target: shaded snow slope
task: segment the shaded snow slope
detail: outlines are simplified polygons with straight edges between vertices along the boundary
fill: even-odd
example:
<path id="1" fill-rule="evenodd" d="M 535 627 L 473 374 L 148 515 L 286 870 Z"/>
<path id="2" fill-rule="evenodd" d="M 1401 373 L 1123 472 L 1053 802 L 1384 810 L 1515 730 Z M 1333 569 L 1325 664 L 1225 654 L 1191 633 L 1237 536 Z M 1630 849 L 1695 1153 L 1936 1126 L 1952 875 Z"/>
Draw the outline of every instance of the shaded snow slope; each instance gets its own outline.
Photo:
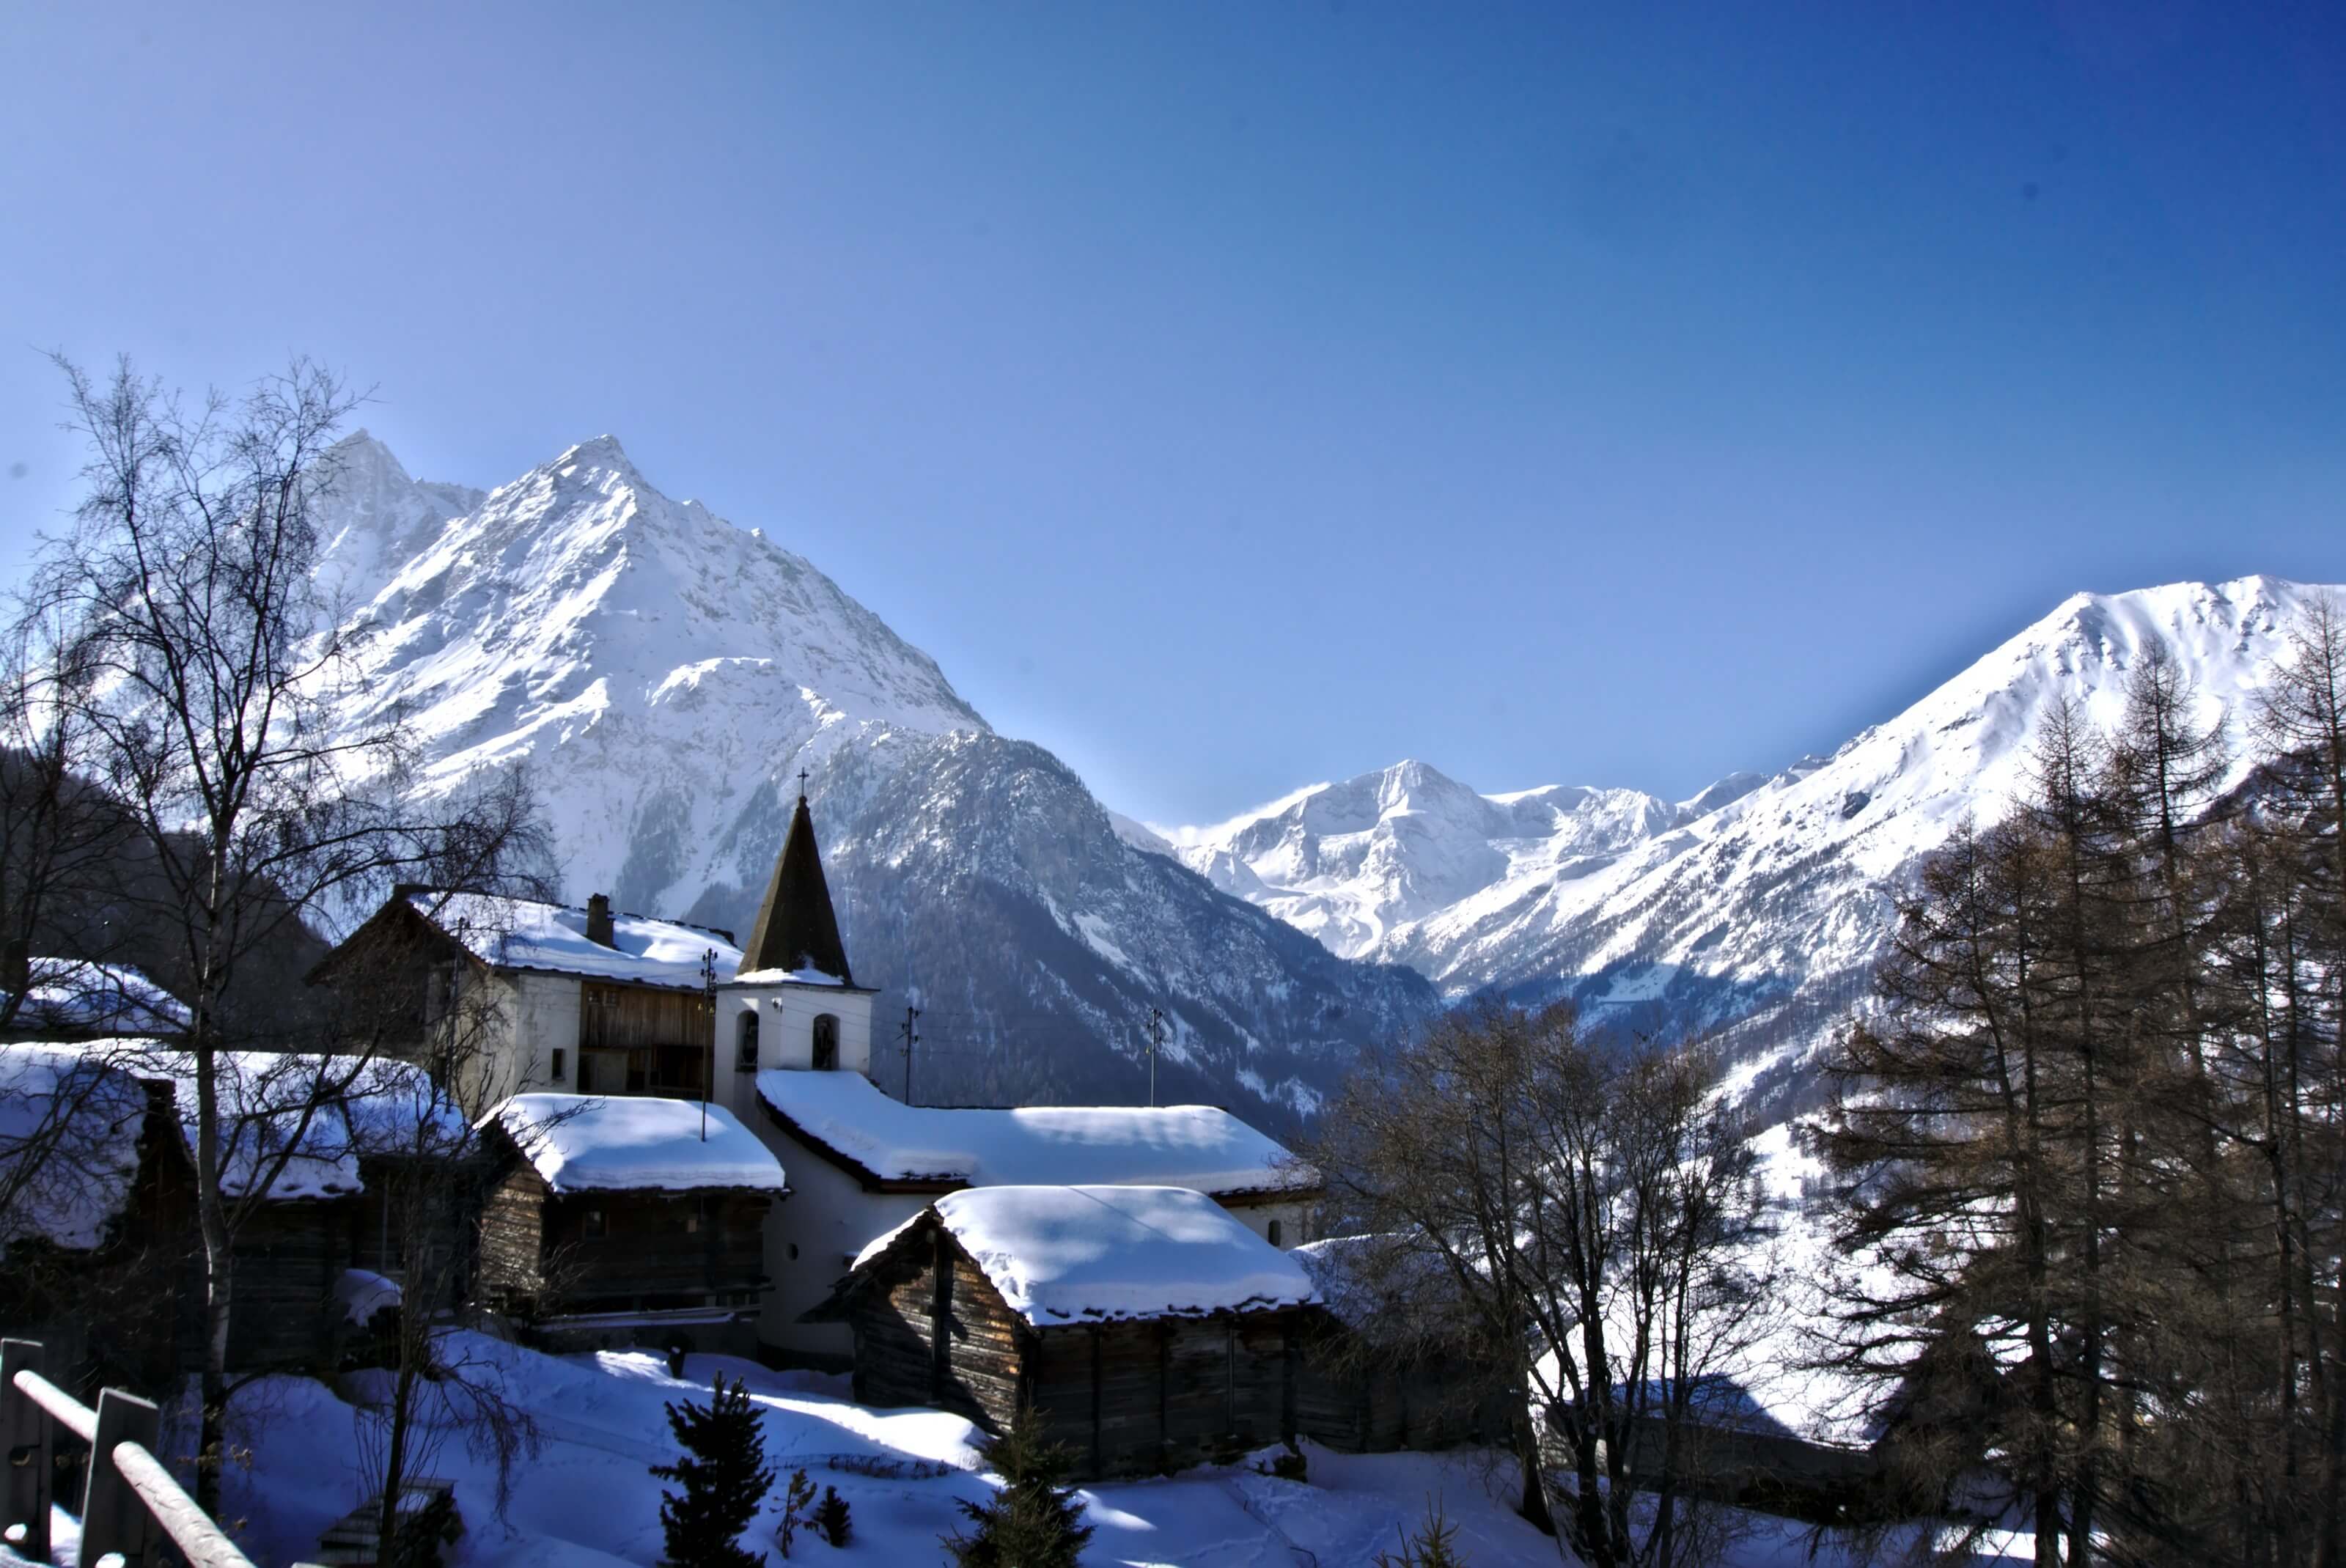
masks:
<path id="1" fill-rule="evenodd" d="M 834 899 L 857 972 L 878 983 L 880 1071 L 891 1072 L 889 1019 L 914 1001 L 926 1009 L 915 1093 L 922 1098 L 1137 1102 L 1148 1094 L 1145 1031 L 1152 1006 L 1168 1013 L 1162 1096 L 1229 1104 L 1271 1123 L 1309 1111 L 1361 1044 L 1431 1011 L 1434 993 L 1412 972 L 1356 966 L 1151 852 L 1144 830 L 1114 821 L 1075 775 L 1042 748 L 995 735 L 931 661 L 797 554 L 653 487 L 608 436 L 586 443 L 487 494 L 412 481 L 382 445 L 361 434 L 337 446 L 321 515 L 331 547 L 319 574 L 372 633 L 352 722 L 403 707 L 415 716 L 427 790 L 455 789 L 479 767 L 525 762 L 546 807 L 567 901 L 607 891 L 619 909 L 745 932 L 773 865 L 803 767 Z"/>
<path id="2" fill-rule="evenodd" d="M 1603 1014 L 1646 1025 L 1726 1029 L 1747 1057 L 1790 1046 L 1774 1069 L 1780 1082 L 1818 1033 L 1858 998 L 1891 927 L 1896 893 L 1968 812 L 1990 821 L 2008 809 L 2046 711 L 2064 696 L 2077 697 L 2101 726 L 2117 721 L 2127 672 L 2148 647 L 2161 646 L 2199 686 L 2203 719 L 2228 713 L 2236 736 L 2313 588 L 2264 576 L 2218 585 L 2182 584 L 2114 595 L 2076 595 L 1897 716 L 1858 735 L 1829 758 L 1808 758 L 1770 779 L 1738 774 L 1678 807 L 1633 791 L 1552 789 L 1483 797 L 1415 762 L 1310 791 L 1210 830 L 1156 829 L 1181 860 L 1344 953 L 1412 965 L 1455 997 L 1488 988 L 1533 998 L 1569 993 Z"/>

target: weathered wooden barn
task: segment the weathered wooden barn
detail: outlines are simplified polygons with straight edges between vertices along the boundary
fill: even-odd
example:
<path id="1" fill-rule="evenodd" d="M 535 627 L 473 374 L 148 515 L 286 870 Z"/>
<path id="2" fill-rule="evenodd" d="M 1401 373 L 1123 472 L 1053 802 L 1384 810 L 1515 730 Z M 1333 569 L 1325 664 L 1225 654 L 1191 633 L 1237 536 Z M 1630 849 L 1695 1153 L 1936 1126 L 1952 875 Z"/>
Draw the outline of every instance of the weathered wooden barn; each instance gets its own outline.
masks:
<path id="1" fill-rule="evenodd" d="M 192 1176 L 168 1087 L 155 1086 L 75 1047 L 36 1044 L 0 1044 L 0 1190 L 8 1196 L 0 1227 L 0 1331 L 48 1345 L 52 1377 L 69 1387 L 87 1387 L 108 1378 L 141 1386 L 158 1386 L 176 1372 L 179 1293 L 192 1207 Z"/>
<path id="2" fill-rule="evenodd" d="M 1506 1370 L 1478 1355 L 1437 1275 L 1425 1267 L 1427 1260 L 1396 1249 L 1391 1237 L 1355 1237 L 1326 1239 L 1296 1248 L 1296 1256 L 1319 1291 L 1324 1307 L 1306 1344 L 1298 1383 L 1298 1431 L 1338 1451 L 1367 1452 L 1507 1443 L 1524 1400 Z M 1406 1291 L 1391 1289 L 1397 1273 L 1412 1278 Z"/>
<path id="3" fill-rule="evenodd" d="M 571 1095 L 535 1094 L 512 1097 L 487 1119 L 490 1169 L 480 1219 L 476 1287 L 484 1302 L 532 1321 L 566 1343 L 685 1344 L 698 1349 L 748 1353 L 754 1348 L 754 1320 L 768 1281 L 763 1247 L 767 1210 L 788 1193 L 780 1161 L 723 1107 L 658 1097 L 607 1099 Z"/>
<path id="4" fill-rule="evenodd" d="M 66 1307 L 60 1321 L 40 1329 L 51 1341 L 88 1341 L 88 1358 L 149 1382 L 157 1368 L 197 1366 L 203 1347 L 193 1057 L 168 1043 L 121 1040 L 0 1045 L 9 1109 L 35 1137 L 0 1135 L 0 1145 L 39 1171 L 41 1202 L 11 1206 L 21 1234 L 0 1238 L 10 1255 L 10 1330 L 26 1333 L 42 1308 L 29 1288 L 35 1282 Z M 331 1367 L 349 1329 L 344 1278 L 360 1254 L 364 1164 L 415 1146 L 444 1108 L 421 1071 L 403 1064 L 264 1053 L 220 1053 L 215 1086 L 220 1111 L 220 1187 L 233 1219 L 229 1361 L 235 1369 Z M 135 1311 L 140 1293 L 160 1310 Z"/>
<path id="5" fill-rule="evenodd" d="M 1051 1437 L 1072 1447 L 1087 1479 L 1151 1473 L 1294 1436 L 1298 1370 L 1313 1311 L 1314 1288 L 1299 1266 L 1208 1196 L 1186 1188 L 1141 1186 L 995 1186 L 949 1193 L 868 1248 L 818 1317 L 846 1321 L 853 1333 L 855 1396 L 861 1403 L 950 1408 L 996 1431 L 1025 1403 L 1044 1415 Z"/>

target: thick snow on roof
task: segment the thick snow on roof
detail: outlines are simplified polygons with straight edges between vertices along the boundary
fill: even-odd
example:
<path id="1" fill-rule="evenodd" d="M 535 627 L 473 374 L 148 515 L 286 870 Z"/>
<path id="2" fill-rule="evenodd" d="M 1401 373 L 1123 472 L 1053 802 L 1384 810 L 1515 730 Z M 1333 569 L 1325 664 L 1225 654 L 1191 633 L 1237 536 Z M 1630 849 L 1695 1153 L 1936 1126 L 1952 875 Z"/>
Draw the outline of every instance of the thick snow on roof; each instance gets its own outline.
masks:
<path id="1" fill-rule="evenodd" d="M 720 1105 L 706 1105 L 706 1138 L 702 1137 L 704 1106 L 699 1102 L 650 1097 L 607 1098 L 564 1094 L 528 1094 L 512 1097 L 491 1113 L 554 1192 L 567 1193 L 591 1190 L 746 1188 L 780 1192 L 786 1186 L 783 1169 L 770 1150 Z"/>
<path id="2" fill-rule="evenodd" d="M 484 961 L 498 967 L 544 971 L 695 990 L 704 985 L 703 958 L 713 952 L 716 980 L 721 983 L 732 980 L 742 958 L 740 950 L 714 930 L 625 913 L 613 914 L 614 948 L 586 939 L 586 911 L 577 908 L 483 894 L 411 894 L 411 906 Z"/>
<path id="3" fill-rule="evenodd" d="M 46 1045 L 0 1045 L 0 1188 L 14 1188 L 12 1201 L 0 1214 L 0 1254 L 17 1240 L 38 1237 L 67 1249 L 90 1249 L 104 1241 L 108 1222 L 123 1211 L 137 1175 L 138 1135 L 148 1106 L 147 1093 L 133 1076 L 82 1051 Z"/>
<path id="4" fill-rule="evenodd" d="M 1285 1148 L 1227 1112 L 1209 1106 L 984 1109 L 909 1106 L 886 1095 L 860 1073 L 768 1069 L 756 1075 L 760 1096 L 807 1135 L 884 1180 L 958 1180 L 975 1186 L 1028 1184 L 1176 1185 L 1211 1194 L 1311 1187 L 1317 1174 L 1292 1163 Z"/>
<path id="5" fill-rule="evenodd" d="M 1274 1308 L 1317 1300 L 1315 1287 L 1298 1263 L 1255 1234 L 1209 1197 L 1186 1187 L 1010 1186 L 970 1189 L 944 1196 L 932 1207 L 939 1221 L 984 1273 L 1008 1306 L 1038 1328 L 1074 1321 Z M 858 1266 L 883 1251 L 901 1228 L 866 1247 Z"/>
<path id="6" fill-rule="evenodd" d="M 119 1035 L 169 1034 L 184 1030 L 189 1019 L 188 1007 L 135 968 L 48 957 L 34 957 L 29 965 L 30 983 L 12 1025 L 18 1034 L 102 1033 Z"/>
<path id="7" fill-rule="evenodd" d="M 358 1161 L 366 1155 L 446 1156 L 462 1148 L 467 1129 L 462 1118 L 421 1067 L 405 1062 L 297 1053 L 220 1052 L 214 1083 L 221 1116 L 220 1181 L 228 1197 L 243 1197 L 265 1178 L 270 1201 L 336 1197 L 363 1190 Z M 167 1042 L 114 1039 L 49 1048 L 79 1052 L 144 1079 L 168 1082 L 186 1145 L 192 1154 L 197 1143 L 199 1108 L 195 1054 Z M 283 1168 L 269 1174 L 281 1154 Z"/>

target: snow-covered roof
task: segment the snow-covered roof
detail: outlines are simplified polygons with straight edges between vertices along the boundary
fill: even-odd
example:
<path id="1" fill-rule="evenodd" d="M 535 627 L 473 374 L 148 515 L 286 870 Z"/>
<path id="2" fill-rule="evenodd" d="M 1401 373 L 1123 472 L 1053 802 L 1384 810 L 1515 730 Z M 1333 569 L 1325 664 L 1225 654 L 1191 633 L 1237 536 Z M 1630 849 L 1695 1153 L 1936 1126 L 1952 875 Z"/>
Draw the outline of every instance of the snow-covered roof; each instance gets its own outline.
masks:
<path id="1" fill-rule="evenodd" d="M 81 1251 L 104 1241 L 108 1222 L 124 1211 L 137 1176 L 138 1136 L 148 1105 L 146 1092 L 133 1075 L 75 1048 L 36 1044 L 0 1045 L 0 1188 L 13 1189 L 12 1201 L 0 1214 L 0 1254 L 18 1240 L 39 1237 L 59 1247 Z"/>
<path id="2" fill-rule="evenodd" d="M 302 1053 L 219 1052 L 215 1084 L 221 1118 L 220 1181 L 224 1195 L 235 1199 L 251 1193 L 281 1153 L 283 1166 L 267 1178 L 270 1201 L 338 1197 L 364 1190 L 358 1162 L 369 1155 L 440 1156 L 454 1152 L 465 1141 L 465 1123 L 421 1066 L 405 1062 Z M 196 1147 L 199 1113 L 195 1054 L 166 1041 L 109 1038 L 47 1048 L 81 1054 L 144 1080 L 168 1083 L 187 1147 Z"/>
<path id="3" fill-rule="evenodd" d="M 1294 1161 L 1282 1146 L 1224 1110 L 1211 1106 L 964 1108 L 911 1106 L 891 1098 L 860 1073 L 769 1069 L 756 1074 L 763 1102 L 807 1137 L 880 1181 L 960 1183 L 979 1187 L 1018 1184 L 1174 1185 L 1213 1195 L 1311 1189 L 1317 1174 Z"/>
<path id="4" fill-rule="evenodd" d="M 741 951 L 722 933 L 712 929 L 620 912 L 613 914 L 613 947 L 587 940 L 586 910 L 525 900 L 483 894 L 423 892 L 408 895 L 409 906 L 484 962 L 500 968 L 544 971 L 674 988 L 698 989 L 705 985 L 704 959 L 712 952 L 716 981 L 732 981 L 741 960 Z"/>
<path id="5" fill-rule="evenodd" d="M 720 1105 L 655 1097 L 604 1097 L 541 1092 L 513 1096 L 490 1113 L 554 1192 L 741 1188 L 781 1192 L 786 1177 L 779 1160 L 760 1140 Z"/>
<path id="6" fill-rule="evenodd" d="M 189 1008 L 136 968 L 50 957 L 35 957 L 29 962 L 29 984 L 11 1026 L 19 1035 L 105 1033 L 117 1035 L 174 1034 L 186 1029 L 189 1016 Z"/>
<path id="7" fill-rule="evenodd" d="M 848 983 L 839 977 L 811 968 L 793 969 L 769 969 L 740 972 L 733 976 L 735 983 L 752 985 L 792 984 L 842 987 Z"/>
<path id="8" fill-rule="evenodd" d="M 1186 1187 L 1145 1186 L 1009 1186 L 969 1189 L 941 1196 L 927 1211 L 964 1250 L 1012 1308 L 1037 1328 L 1084 1321 L 1271 1309 L 1311 1303 L 1319 1294 L 1301 1267 L 1206 1196 Z M 922 1216 L 868 1246 L 856 1260 L 859 1268 L 880 1256 Z"/>

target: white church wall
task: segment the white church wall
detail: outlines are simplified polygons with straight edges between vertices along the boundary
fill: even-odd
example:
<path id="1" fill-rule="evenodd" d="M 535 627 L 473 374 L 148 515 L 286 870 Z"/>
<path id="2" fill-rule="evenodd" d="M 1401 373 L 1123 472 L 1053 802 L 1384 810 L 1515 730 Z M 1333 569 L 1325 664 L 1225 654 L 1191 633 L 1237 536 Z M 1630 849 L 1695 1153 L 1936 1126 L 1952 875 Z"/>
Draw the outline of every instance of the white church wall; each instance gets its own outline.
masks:
<path id="1" fill-rule="evenodd" d="M 766 1237 L 766 1268 L 774 1286 L 765 1298 L 760 1319 L 760 1343 L 811 1359 L 832 1359 L 842 1366 L 852 1354 L 852 1337 L 844 1323 L 807 1324 L 797 1321 L 801 1314 L 826 1300 L 864 1246 L 921 1211 L 930 1200 L 919 1195 L 869 1193 L 860 1181 L 761 1116 L 754 1125 L 783 1164 L 792 1195 L 769 1210 Z"/>
<path id="2" fill-rule="evenodd" d="M 872 1054 L 871 994 L 865 993 L 818 986 L 778 985 L 720 990 L 718 1009 L 719 1060 L 738 1067 L 741 1013 L 754 1008 L 760 1017 L 758 1066 L 807 1070 L 813 1066 L 813 1037 L 816 1020 L 826 1013 L 838 1020 L 839 1069 L 870 1075 Z M 746 1096 L 754 1091 L 745 1081 L 724 1092 Z M 746 1121 L 753 1105 L 728 1103 Z M 751 1074 L 736 1073 L 744 1081 Z"/>

